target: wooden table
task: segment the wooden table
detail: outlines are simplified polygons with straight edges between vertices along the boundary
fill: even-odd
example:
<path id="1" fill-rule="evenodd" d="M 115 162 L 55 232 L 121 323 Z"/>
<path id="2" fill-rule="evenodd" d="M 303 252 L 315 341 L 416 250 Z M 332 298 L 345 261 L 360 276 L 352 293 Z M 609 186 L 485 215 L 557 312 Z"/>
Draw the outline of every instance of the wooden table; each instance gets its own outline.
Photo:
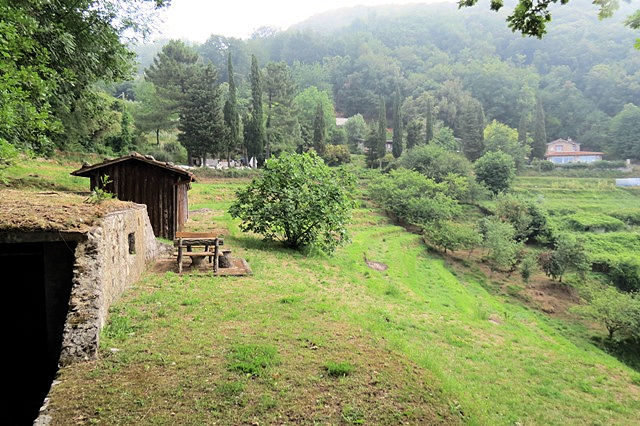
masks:
<path id="1" fill-rule="evenodd" d="M 219 247 L 225 243 L 217 235 L 210 233 L 177 232 L 174 244 L 177 248 L 177 254 L 178 272 L 182 273 L 182 261 L 184 256 L 193 258 L 198 257 L 202 257 L 209 258 L 209 261 L 213 263 L 213 271 L 218 273 L 220 251 Z M 204 250 L 198 251 L 193 251 L 194 248 L 201 248 Z"/>

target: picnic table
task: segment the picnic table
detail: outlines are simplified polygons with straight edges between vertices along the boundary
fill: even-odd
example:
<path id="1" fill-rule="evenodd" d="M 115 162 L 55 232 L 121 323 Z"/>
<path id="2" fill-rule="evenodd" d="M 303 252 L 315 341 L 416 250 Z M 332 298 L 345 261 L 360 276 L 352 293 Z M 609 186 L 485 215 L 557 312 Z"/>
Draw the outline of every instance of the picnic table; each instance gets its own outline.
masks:
<path id="1" fill-rule="evenodd" d="M 220 246 L 224 245 L 223 240 L 213 233 L 206 233 L 184 232 L 176 232 L 176 238 L 174 241 L 174 246 L 177 247 L 177 254 L 178 272 L 182 273 L 182 261 L 185 256 L 194 259 L 203 259 L 208 258 L 209 263 L 213 263 L 213 270 L 216 274 L 219 268 Z M 194 263 L 199 263 L 199 261 Z"/>

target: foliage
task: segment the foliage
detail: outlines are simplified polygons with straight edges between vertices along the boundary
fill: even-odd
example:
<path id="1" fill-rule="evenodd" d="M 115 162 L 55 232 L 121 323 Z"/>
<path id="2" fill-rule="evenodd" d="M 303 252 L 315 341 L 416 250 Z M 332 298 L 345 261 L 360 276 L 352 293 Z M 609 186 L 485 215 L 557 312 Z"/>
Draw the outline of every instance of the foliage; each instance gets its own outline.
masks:
<path id="1" fill-rule="evenodd" d="M 589 232 L 590 231 L 617 231 L 625 228 L 624 222 L 614 217 L 600 213 L 583 212 L 585 211 L 566 216 L 565 220 L 569 228 L 575 231 Z"/>
<path id="2" fill-rule="evenodd" d="M 554 170 L 555 166 L 556 165 L 552 162 L 547 160 L 542 160 L 538 158 L 534 158 L 531 162 L 531 166 L 539 172 L 546 172 Z"/>
<path id="3" fill-rule="evenodd" d="M 270 367 L 278 365 L 281 361 L 276 348 L 271 345 L 247 344 L 236 344 L 231 349 L 227 357 L 227 365 L 229 370 L 238 372 L 252 376 L 260 376 Z"/>
<path id="4" fill-rule="evenodd" d="M 370 195 L 383 209 L 405 223 L 422 226 L 435 222 L 452 219 L 459 215 L 461 210 L 456 200 L 446 195 L 446 183 L 438 183 L 417 172 L 405 169 L 392 170 L 389 174 L 381 176 L 371 184 Z"/>
<path id="5" fill-rule="evenodd" d="M 330 166 L 337 166 L 343 164 L 349 163 L 351 160 L 350 154 L 348 148 L 344 145 L 327 145 L 324 153 L 323 158 L 326 164 Z"/>
<path id="6" fill-rule="evenodd" d="M 403 128 L 402 109 L 401 111 L 402 103 L 400 97 L 399 88 L 397 88 L 394 98 L 393 111 L 393 128 L 392 149 L 392 153 L 394 158 L 398 158 L 402 154 L 403 146 Z"/>
<path id="7" fill-rule="evenodd" d="M 530 254 L 525 255 L 522 260 L 520 264 L 520 273 L 522 278 L 525 283 L 528 283 L 530 278 L 536 271 L 538 264 L 536 257 L 533 253 L 528 253 Z"/>
<path id="8" fill-rule="evenodd" d="M 513 159 L 510 155 L 499 152 L 489 152 L 478 159 L 474 165 L 477 180 L 484 185 L 494 194 L 496 194 L 507 191 L 510 187 L 515 177 L 515 165 Z"/>
<path id="9" fill-rule="evenodd" d="M 386 154 L 387 127 L 386 120 L 386 109 L 385 102 L 384 98 L 380 97 L 379 104 L 377 126 L 376 140 L 375 149 L 375 158 L 380 161 L 380 167 L 382 164 L 382 159 Z"/>
<path id="10" fill-rule="evenodd" d="M 454 152 L 459 152 L 461 147 L 459 141 L 455 139 L 454 132 L 449 127 L 443 126 L 436 133 L 431 139 L 430 145 L 431 144 L 441 147 L 449 151 Z"/>
<path id="11" fill-rule="evenodd" d="M 516 264 L 518 254 L 521 248 L 521 244 L 515 241 L 515 228 L 510 224 L 502 221 L 495 217 L 488 217 L 483 220 L 482 224 L 482 228 L 484 236 L 484 245 L 489 250 L 485 258 L 492 271 L 512 271 Z"/>
<path id="12" fill-rule="evenodd" d="M 637 226 L 640 225 L 640 209 L 616 209 L 618 210 L 610 211 L 609 215 L 622 221 L 628 225 L 633 225 Z"/>
<path id="13" fill-rule="evenodd" d="M 409 150 L 401 156 L 398 163 L 402 167 L 416 171 L 437 182 L 441 182 L 445 180 L 449 174 L 455 174 L 469 178 L 472 174 L 472 167 L 470 162 L 463 156 L 457 153 L 453 153 L 441 147 L 430 144 L 428 145 L 421 145 Z"/>
<path id="14" fill-rule="evenodd" d="M 408 151 L 413 148 L 420 143 L 420 136 L 422 125 L 420 121 L 416 119 L 409 121 L 407 128 L 407 143 L 406 147 Z"/>
<path id="15" fill-rule="evenodd" d="M 475 161 L 482 156 L 484 149 L 484 136 L 483 132 L 485 127 L 485 119 L 482 105 L 476 99 L 468 99 L 462 106 L 461 111 L 456 118 L 456 125 L 457 133 L 462 141 L 462 151 L 467 158 L 471 161 Z"/>
<path id="16" fill-rule="evenodd" d="M 297 89 L 293 79 L 291 70 L 285 62 L 271 62 L 267 64 L 264 83 L 267 102 L 266 144 L 265 149 L 268 158 L 272 153 L 277 153 L 285 151 L 292 152 L 303 145 L 302 132 L 294 99 Z"/>
<path id="17" fill-rule="evenodd" d="M 308 147 L 313 146 L 313 139 L 315 132 L 314 125 L 318 110 L 318 103 L 322 106 L 324 126 L 324 132 L 326 135 L 335 124 L 335 112 L 331 95 L 324 91 L 319 90 L 315 86 L 311 86 L 297 94 L 294 99 L 294 103 L 298 116 L 298 120 L 302 129 L 302 135 Z"/>
<path id="18" fill-rule="evenodd" d="M 320 156 L 323 156 L 325 152 L 326 140 L 325 142 L 326 134 L 326 126 L 324 120 L 324 113 L 322 103 L 318 102 L 315 115 L 313 129 L 313 147 Z"/>
<path id="19" fill-rule="evenodd" d="M 503 152 L 510 155 L 514 160 L 516 169 L 520 169 L 523 165 L 528 156 L 531 149 L 528 145 L 521 143 L 518 138 L 518 131 L 494 119 L 490 124 L 486 126 L 484 130 L 485 152 Z"/>
<path id="20" fill-rule="evenodd" d="M 135 86 L 136 103 L 133 109 L 133 114 L 135 121 L 135 126 L 139 131 L 144 133 L 154 131 L 156 136 L 156 144 L 160 146 L 160 140 L 159 135 L 161 130 L 166 130 L 171 129 L 177 126 L 178 114 L 178 106 L 173 100 L 163 97 L 158 94 L 156 86 L 152 83 L 147 81 L 143 81 Z"/>
<path id="21" fill-rule="evenodd" d="M 15 164 L 18 156 L 18 150 L 11 144 L 4 140 L 5 139 L 0 138 L 0 183 L 3 183 L 5 179 L 4 174 L 5 169 Z"/>
<path id="22" fill-rule="evenodd" d="M 427 100 L 426 112 L 425 125 L 425 141 L 427 144 L 430 143 L 434 136 L 433 125 L 433 109 L 432 104 L 430 96 Z"/>
<path id="23" fill-rule="evenodd" d="M 251 73 L 250 77 L 251 85 L 251 114 L 250 119 L 245 128 L 245 148 L 249 157 L 260 161 L 263 156 L 263 151 L 265 140 L 265 133 L 263 109 L 262 89 L 262 80 L 256 56 L 252 54 L 251 61 Z"/>
<path id="24" fill-rule="evenodd" d="M 365 120 L 361 114 L 356 114 L 348 119 L 344 127 L 347 133 L 348 143 L 350 148 L 352 152 L 356 152 L 357 144 L 358 140 L 364 140 L 367 134 L 367 126 Z"/>
<path id="25" fill-rule="evenodd" d="M 473 227 L 463 223 L 459 223 L 451 221 L 438 221 L 425 226 L 423 235 L 426 241 L 436 247 L 440 248 L 443 252 L 461 250 L 472 250 L 477 247 L 482 243 L 482 235 Z"/>
<path id="26" fill-rule="evenodd" d="M 228 161 L 230 158 L 230 154 L 237 149 L 240 145 L 241 134 L 240 129 L 240 118 L 238 110 L 237 93 L 233 68 L 231 53 L 228 51 L 227 62 L 227 75 L 229 88 L 228 91 L 228 98 L 224 105 L 223 112 L 225 131 L 224 145 L 222 150 L 226 152 Z"/>
<path id="27" fill-rule="evenodd" d="M 496 210 L 496 215 L 502 220 L 509 223 L 514 227 L 516 240 L 527 243 L 536 241 L 541 242 L 549 242 L 553 237 L 551 227 L 548 220 L 547 212 L 534 201 L 520 196 L 502 194 L 497 197 Z"/>
<path id="28" fill-rule="evenodd" d="M 590 263 L 586 255 L 583 243 L 579 240 L 572 236 L 567 234 L 561 234 L 556 239 L 554 250 L 542 253 L 539 257 L 539 263 L 542 270 L 554 280 L 562 281 L 563 276 L 567 270 L 573 270 L 583 275 L 590 267 Z"/>
<path id="29" fill-rule="evenodd" d="M 610 269 L 608 274 L 611 279 L 612 283 L 622 291 L 640 291 L 640 261 L 636 258 L 628 258 L 620 257 L 609 264 Z"/>
<path id="30" fill-rule="evenodd" d="M 266 162 L 262 176 L 254 179 L 249 186 L 237 192 L 237 200 L 229 209 L 231 216 L 243 220 L 240 226 L 243 231 L 251 231 L 262 235 L 268 240 L 282 240 L 286 246 L 297 249 L 313 245 L 324 251 L 331 252 L 348 239 L 346 225 L 352 205 L 349 195 L 349 189 L 352 184 L 352 176 L 331 169 L 313 152 L 301 154 L 283 154 Z"/>
<path id="31" fill-rule="evenodd" d="M 145 154 L 152 155 L 156 160 L 164 162 L 170 162 L 180 164 L 187 164 L 187 152 L 183 145 L 176 141 L 170 141 L 158 146 L 154 146 L 144 152 Z"/>
<path id="32" fill-rule="evenodd" d="M 328 361 L 325 365 L 325 369 L 327 370 L 327 374 L 332 377 L 345 377 L 352 373 L 355 367 L 348 362 L 340 362 Z"/>
<path id="33" fill-rule="evenodd" d="M 632 104 L 627 104 L 611 121 L 610 133 L 612 141 L 612 149 L 615 155 L 619 158 L 627 158 L 640 159 L 640 139 L 638 136 L 640 133 L 640 107 Z"/>
<path id="34" fill-rule="evenodd" d="M 114 183 L 107 174 L 105 174 L 100 176 L 99 180 L 98 185 L 96 185 L 89 197 L 84 201 L 92 204 L 99 204 L 106 200 L 112 199 L 116 196 L 105 189 L 109 184 Z"/>
<path id="35" fill-rule="evenodd" d="M 543 159 L 546 152 L 547 144 L 548 143 L 545 119 L 545 114 L 543 108 L 542 101 L 539 96 L 536 99 L 536 103 L 535 118 L 533 136 L 532 149 L 531 154 L 533 158 Z"/>
<path id="36" fill-rule="evenodd" d="M 608 338 L 611 342 L 616 335 L 622 334 L 622 339 L 637 338 L 640 330 L 640 297 L 636 294 L 622 292 L 610 286 L 598 287 L 592 286 L 586 290 L 587 304 L 574 307 L 573 311 L 589 319 L 596 321 L 605 326 L 608 332 Z"/>

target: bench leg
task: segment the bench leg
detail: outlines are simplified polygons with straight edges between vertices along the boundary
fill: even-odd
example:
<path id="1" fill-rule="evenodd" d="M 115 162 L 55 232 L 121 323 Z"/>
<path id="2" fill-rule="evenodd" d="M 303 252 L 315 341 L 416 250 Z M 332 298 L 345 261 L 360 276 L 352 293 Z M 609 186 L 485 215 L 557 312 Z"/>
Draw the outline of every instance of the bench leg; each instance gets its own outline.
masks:
<path id="1" fill-rule="evenodd" d="M 182 240 L 181 238 L 179 239 L 178 252 L 177 260 L 178 264 L 178 273 L 181 274 L 182 272 Z"/>
<path id="2" fill-rule="evenodd" d="M 219 249 L 218 240 L 216 239 L 214 243 L 214 261 L 213 259 L 214 264 L 213 265 L 214 273 L 216 273 L 218 272 L 219 260 L 218 258 L 219 254 Z"/>

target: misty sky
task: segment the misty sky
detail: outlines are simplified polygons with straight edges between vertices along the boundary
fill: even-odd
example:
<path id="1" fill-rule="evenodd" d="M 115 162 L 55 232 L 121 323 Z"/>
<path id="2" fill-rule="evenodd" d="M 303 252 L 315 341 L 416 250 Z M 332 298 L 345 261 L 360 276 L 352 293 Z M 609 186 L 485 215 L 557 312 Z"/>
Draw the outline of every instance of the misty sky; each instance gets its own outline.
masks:
<path id="1" fill-rule="evenodd" d="M 263 26 L 273 26 L 281 29 L 285 29 L 315 14 L 334 9 L 358 5 L 402 4 L 413 3 L 434 3 L 448 0 L 400 1 L 382 0 L 270 0 L 172 0 L 172 5 L 166 10 L 161 13 L 162 21 L 158 26 L 160 31 L 157 37 L 186 39 L 201 42 L 207 39 L 209 35 L 214 34 L 244 38 L 248 37 L 256 28 Z"/>

